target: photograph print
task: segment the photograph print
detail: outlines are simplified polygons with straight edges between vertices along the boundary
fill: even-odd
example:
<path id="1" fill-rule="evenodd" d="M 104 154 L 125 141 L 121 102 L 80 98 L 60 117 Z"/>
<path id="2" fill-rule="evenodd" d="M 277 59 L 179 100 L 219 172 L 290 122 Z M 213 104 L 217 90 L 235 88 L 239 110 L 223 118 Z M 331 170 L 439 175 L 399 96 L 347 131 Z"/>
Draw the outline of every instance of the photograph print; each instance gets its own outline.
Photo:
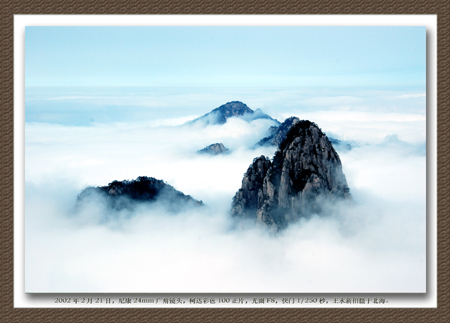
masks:
<path id="1" fill-rule="evenodd" d="M 25 28 L 25 293 L 426 293 L 426 27 L 328 27 L 284 26 L 80 27 L 36 27 Z"/>

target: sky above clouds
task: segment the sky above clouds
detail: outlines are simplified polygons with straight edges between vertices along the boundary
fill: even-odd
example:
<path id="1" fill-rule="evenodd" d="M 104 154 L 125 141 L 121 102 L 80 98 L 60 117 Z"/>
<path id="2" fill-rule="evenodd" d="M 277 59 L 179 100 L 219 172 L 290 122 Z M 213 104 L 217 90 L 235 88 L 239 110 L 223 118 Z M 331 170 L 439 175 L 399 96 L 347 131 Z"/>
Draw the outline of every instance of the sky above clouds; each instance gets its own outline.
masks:
<path id="1" fill-rule="evenodd" d="M 26 86 L 308 86 L 399 87 L 410 86 L 425 88 L 426 50 L 425 27 L 26 27 L 25 38 L 25 68 Z"/>
<path id="2" fill-rule="evenodd" d="M 25 40 L 25 286 L 27 292 L 396 292 L 423 292 L 426 288 L 426 69 L 425 27 L 26 27 Z M 240 187 L 243 174 L 256 156 L 273 156 L 275 147 L 254 147 L 274 123 L 269 120 L 255 120 L 249 123 L 233 117 L 224 125 L 182 125 L 225 103 L 239 99 L 254 110 L 258 108 L 280 121 L 292 116 L 313 121 L 329 136 L 351 145 L 352 149 L 336 146 L 355 204 L 351 207 L 340 205 L 324 217 L 315 216 L 295 224 L 275 237 L 261 229 L 234 230 L 229 213 L 232 198 Z M 118 214 L 116 219 L 105 223 L 100 221 L 101 207 L 88 207 L 74 214 L 76 197 L 84 187 L 106 185 L 114 180 L 136 179 L 139 175 L 160 179 L 208 205 L 203 211 L 187 210 L 177 215 L 168 214 L 163 207 L 139 207 L 133 212 Z M 196 154 L 197 150 L 220 141 L 232 151 L 229 155 L 212 157 Z"/>

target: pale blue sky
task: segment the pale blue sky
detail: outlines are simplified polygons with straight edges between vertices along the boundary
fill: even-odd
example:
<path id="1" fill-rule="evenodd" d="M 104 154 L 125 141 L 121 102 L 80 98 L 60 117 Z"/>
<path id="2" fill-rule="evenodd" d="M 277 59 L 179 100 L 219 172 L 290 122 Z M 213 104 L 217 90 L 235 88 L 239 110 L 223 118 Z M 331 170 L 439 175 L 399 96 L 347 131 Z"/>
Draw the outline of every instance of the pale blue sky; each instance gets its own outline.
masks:
<path id="1" fill-rule="evenodd" d="M 25 42 L 25 86 L 265 86 L 298 86 L 395 87 L 426 87 L 426 27 L 26 27 Z"/>

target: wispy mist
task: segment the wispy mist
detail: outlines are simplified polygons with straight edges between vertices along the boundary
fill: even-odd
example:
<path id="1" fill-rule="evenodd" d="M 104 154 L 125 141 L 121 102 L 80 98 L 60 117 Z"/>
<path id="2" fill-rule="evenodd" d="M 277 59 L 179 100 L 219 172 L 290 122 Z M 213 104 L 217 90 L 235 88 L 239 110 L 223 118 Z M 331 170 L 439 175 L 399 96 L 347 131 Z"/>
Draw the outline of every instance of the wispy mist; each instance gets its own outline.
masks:
<path id="1" fill-rule="evenodd" d="M 183 124 L 236 97 L 208 107 L 182 110 L 181 105 L 168 107 L 164 113 L 147 119 L 107 123 L 96 120 L 85 126 L 27 121 L 25 130 L 26 292 L 424 292 L 426 279 L 426 246 L 425 227 L 426 215 L 425 112 L 418 108 L 408 110 L 406 105 L 398 103 L 397 108 L 381 109 L 376 112 L 365 109 L 364 104 L 371 97 L 356 91 L 336 99 L 317 96 L 294 108 L 289 101 L 289 95 L 277 105 L 246 102 L 254 111 L 257 107 L 280 121 L 292 115 L 315 122 L 329 135 L 351 143 L 352 149 L 341 149 L 336 145 L 354 202 L 353 206 L 335 205 L 325 216 L 312 215 L 310 219 L 299 221 L 275 236 L 260 226 L 241 230 L 235 228 L 229 213 L 232 198 L 241 185 L 243 175 L 254 158 L 261 155 L 273 157 L 276 147 L 254 147 L 266 134 L 273 121 L 260 119 L 249 122 L 231 117 L 225 125 Z M 78 210 L 74 208 L 77 196 L 85 187 L 105 185 L 115 180 L 134 179 L 139 176 L 148 176 L 164 180 L 175 188 L 207 204 L 203 209 L 187 208 L 178 213 L 168 212 L 164 203 L 142 204 L 130 210 L 109 211 L 102 203 L 91 203 Z M 415 92 L 396 94 L 383 92 L 377 100 L 411 100 L 413 107 L 420 107 L 423 97 Z M 212 156 L 196 154 L 198 150 L 218 141 L 231 150 L 231 154 Z M 330 102 L 338 102 L 349 109 L 337 110 L 327 107 Z M 186 107 L 195 106 L 189 99 Z"/>

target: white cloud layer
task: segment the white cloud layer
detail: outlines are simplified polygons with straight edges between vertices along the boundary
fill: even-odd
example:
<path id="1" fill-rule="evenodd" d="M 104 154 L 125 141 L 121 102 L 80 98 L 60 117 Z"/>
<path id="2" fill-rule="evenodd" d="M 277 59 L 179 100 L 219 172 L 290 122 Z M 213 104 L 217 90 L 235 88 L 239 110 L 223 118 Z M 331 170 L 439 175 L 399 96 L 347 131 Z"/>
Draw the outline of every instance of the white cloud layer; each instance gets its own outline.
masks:
<path id="1" fill-rule="evenodd" d="M 241 185 L 242 176 L 254 158 L 263 155 L 273 157 L 274 148 L 253 148 L 272 124 L 269 120 L 256 120 L 250 123 L 233 118 L 223 126 L 175 126 L 189 119 L 193 114 L 156 119 L 143 123 L 94 124 L 84 127 L 43 123 L 26 123 L 25 138 L 26 213 L 25 274 L 26 292 L 424 292 L 426 288 L 426 213 L 425 114 L 418 112 L 386 112 L 317 110 L 308 112 L 292 109 L 279 110 L 279 116 L 286 117 L 293 115 L 316 122 L 327 134 L 352 143 L 352 150 L 337 149 L 355 202 L 354 206 L 338 206 L 329 214 L 296 223 L 278 235 L 271 235 L 261 228 L 235 230 L 228 214 L 232 198 Z M 162 179 L 182 192 L 205 202 L 208 206 L 200 210 L 191 209 L 179 214 L 169 214 L 160 206 L 141 206 L 132 212 L 123 211 L 117 219 L 105 222 L 98 221 L 101 207 L 90 207 L 77 214 L 72 211 L 77 195 L 86 186 L 105 185 L 114 180 L 133 179 L 140 175 Z M 197 155 L 196 151 L 216 142 L 221 142 L 233 152 L 223 156 Z M 347 104 L 358 104 L 362 101 L 343 96 L 341 102 Z M 328 101 L 318 101 L 318 106 Z"/>

